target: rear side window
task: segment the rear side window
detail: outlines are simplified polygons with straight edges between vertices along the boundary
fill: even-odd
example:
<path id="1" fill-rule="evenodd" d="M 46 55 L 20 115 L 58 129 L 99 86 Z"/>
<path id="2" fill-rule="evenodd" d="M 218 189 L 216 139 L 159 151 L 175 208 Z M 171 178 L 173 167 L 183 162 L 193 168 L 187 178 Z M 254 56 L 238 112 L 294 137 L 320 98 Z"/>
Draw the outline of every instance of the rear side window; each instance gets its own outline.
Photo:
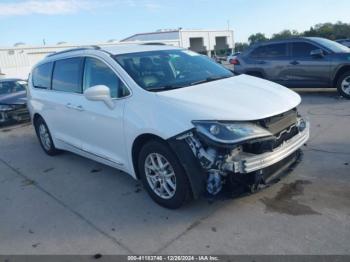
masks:
<path id="1" fill-rule="evenodd" d="M 61 91 L 75 93 L 82 93 L 81 87 L 82 69 L 82 63 L 83 59 L 79 57 L 80 58 L 70 58 L 56 61 L 55 63 L 52 82 L 52 89 L 57 91 Z"/>
<path id="2" fill-rule="evenodd" d="M 51 85 L 51 77 L 53 65 L 53 63 L 51 62 L 37 66 L 33 71 L 33 86 L 37 88 L 48 89 L 50 89 Z"/>
<path id="3" fill-rule="evenodd" d="M 309 43 L 303 42 L 294 42 L 296 43 L 292 43 L 292 55 L 295 57 L 309 57 L 312 50 L 319 49 L 319 48 Z"/>
<path id="4" fill-rule="evenodd" d="M 120 98 L 129 95 L 129 91 L 124 84 L 118 77 L 112 69 L 103 62 L 97 59 L 93 58 L 87 57 L 85 61 L 84 73 L 83 88 L 85 90 L 93 86 L 100 85 L 104 85 L 109 87 L 111 96 L 113 98 Z"/>
<path id="5" fill-rule="evenodd" d="M 287 44 L 286 44 L 280 43 L 282 44 L 274 44 L 261 46 L 252 51 L 250 55 L 251 56 L 255 58 L 275 58 L 286 57 L 287 55 Z"/>

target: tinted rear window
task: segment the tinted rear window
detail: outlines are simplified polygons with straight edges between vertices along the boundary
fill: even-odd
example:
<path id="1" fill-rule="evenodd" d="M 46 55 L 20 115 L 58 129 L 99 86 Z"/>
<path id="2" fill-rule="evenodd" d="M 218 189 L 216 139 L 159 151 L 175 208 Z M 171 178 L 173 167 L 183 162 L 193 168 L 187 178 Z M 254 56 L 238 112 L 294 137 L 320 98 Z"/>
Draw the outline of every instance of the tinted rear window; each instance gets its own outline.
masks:
<path id="1" fill-rule="evenodd" d="M 280 44 L 275 44 L 265 45 L 258 47 L 254 50 L 252 51 L 250 55 L 253 57 L 258 58 L 274 58 L 283 57 L 287 56 L 287 44 L 282 43 Z"/>
<path id="2" fill-rule="evenodd" d="M 33 86 L 37 88 L 50 89 L 51 83 L 51 77 L 53 65 L 53 63 L 51 62 L 37 66 L 33 71 Z"/>
<path id="3" fill-rule="evenodd" d="M 82 93 L 81 87 L 82 71 L 82 64 L 83 58 L 68 58 L 70 59 L 59 60 L 55 62 L 54 70 L 53 74 L 52 87 L 53 90 L 68 92 L 77 93 Z"/>

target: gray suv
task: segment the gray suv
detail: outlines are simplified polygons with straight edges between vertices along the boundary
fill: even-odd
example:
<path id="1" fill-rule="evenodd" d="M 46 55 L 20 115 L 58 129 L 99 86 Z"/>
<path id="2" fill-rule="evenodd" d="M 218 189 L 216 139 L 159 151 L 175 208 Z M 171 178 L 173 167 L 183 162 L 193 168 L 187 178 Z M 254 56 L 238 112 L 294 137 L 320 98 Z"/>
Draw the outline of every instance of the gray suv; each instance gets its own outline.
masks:
<path id="1" fill-rule="evenodd" d="M 267 79 L 289 87 L 313 87 L 317 88 L 328 87 L 336 87 L 341 95 L 350 99 L 350 49 L 345 46 L 333 41 L 327 39 L 314 37 L 305 37 L 278 41 L 270 41 L 261 43 L 254 45 L 244 52 L 237 56 L 234 62 L 234 70 L 236 74 L 247 74 Z"/>
<path id="2" fill-rule="evenodd" d="M 345 46 L 350 48 L 350 39 L 338 39 L 340 40 L 336 40 L 336 42 L 341 43 L 339 44 L 345 45 Z"/>

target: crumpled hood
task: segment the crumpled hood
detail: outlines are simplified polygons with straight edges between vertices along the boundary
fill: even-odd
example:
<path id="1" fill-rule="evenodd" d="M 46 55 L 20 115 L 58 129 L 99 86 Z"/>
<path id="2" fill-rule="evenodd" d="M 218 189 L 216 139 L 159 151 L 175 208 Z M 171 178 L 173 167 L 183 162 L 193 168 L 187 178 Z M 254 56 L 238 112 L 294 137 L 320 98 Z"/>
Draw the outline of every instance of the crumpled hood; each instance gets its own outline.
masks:
<path id="1" fill-rule="evenodd" d="M 161 92 L 158 92 L 157 95 L 165 107 L 171 107 L 172 111 L 177 114 L 177 118 L 181 115 L 188 120 L 233 120 L 240 121 L 261 119 L 282 113 L 294 108 L 300 104 L 301 100 L 300 96 L 293 91 L 278 84 L 258 78 L 245 75 L 241 75 L 225 79 L 173 90 Z"/>

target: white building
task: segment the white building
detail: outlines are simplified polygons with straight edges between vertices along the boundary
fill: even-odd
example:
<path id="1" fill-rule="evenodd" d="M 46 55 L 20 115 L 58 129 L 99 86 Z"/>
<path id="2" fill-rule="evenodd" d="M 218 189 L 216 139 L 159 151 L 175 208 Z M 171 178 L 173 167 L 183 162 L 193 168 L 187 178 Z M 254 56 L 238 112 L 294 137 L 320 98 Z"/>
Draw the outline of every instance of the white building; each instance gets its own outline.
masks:
<path id="1" fill-rule="evenodd" d="M 193 30 L 177 29 L 175 30 L 159 30 L 155 32 L 145 33 L 139 33 L 121 40 L 121 42 L 163 43 L 163 44 L 176 46 L 186 48 L 196 52 L 204 54 L 209 56 L 218 55 L 223 55 L 230 51 L 234 48 L 234 38 L 232 30 Z"/>
<path id="2" fill-rule="evenodd" d="M 17 78 L 26 79 L 33 66 L 42 59 L 49 54 L 71 48 L 81 47 L 81 45 L 57 44 L 59 45 L 47 46 L 35 46 L 19 45 L 9 48 L 0 48 L 0 77 L 12 78 Z M 113 45 L 113 43 L 104 43 L 103 45 Z"/>
<path id="3" fill-rule="evenodd" d="M 233 30 L 190 30 L 178 29 L 176 30 L 160 30 L 156 32 L 136 34 L 120 41 L 110 41 L 103 43 L 96 43 L 96 45 L 103 46 L 130 43 L 159 43 L 186 48 L 209 56 L 218 55 L 222 55 L 231 51 L 234 47 Z M 19 44 L 13 47 L 7 48 L 0 48 L 0 77 L 13 77 L 26 79 L 33 65 L 49 54 L 71 48 L 81 47 L 84 45 L 72 45 L 65 43 L 58 43 L 60 44 L 49 46 L 28 46 L 24 44 Z"/>

